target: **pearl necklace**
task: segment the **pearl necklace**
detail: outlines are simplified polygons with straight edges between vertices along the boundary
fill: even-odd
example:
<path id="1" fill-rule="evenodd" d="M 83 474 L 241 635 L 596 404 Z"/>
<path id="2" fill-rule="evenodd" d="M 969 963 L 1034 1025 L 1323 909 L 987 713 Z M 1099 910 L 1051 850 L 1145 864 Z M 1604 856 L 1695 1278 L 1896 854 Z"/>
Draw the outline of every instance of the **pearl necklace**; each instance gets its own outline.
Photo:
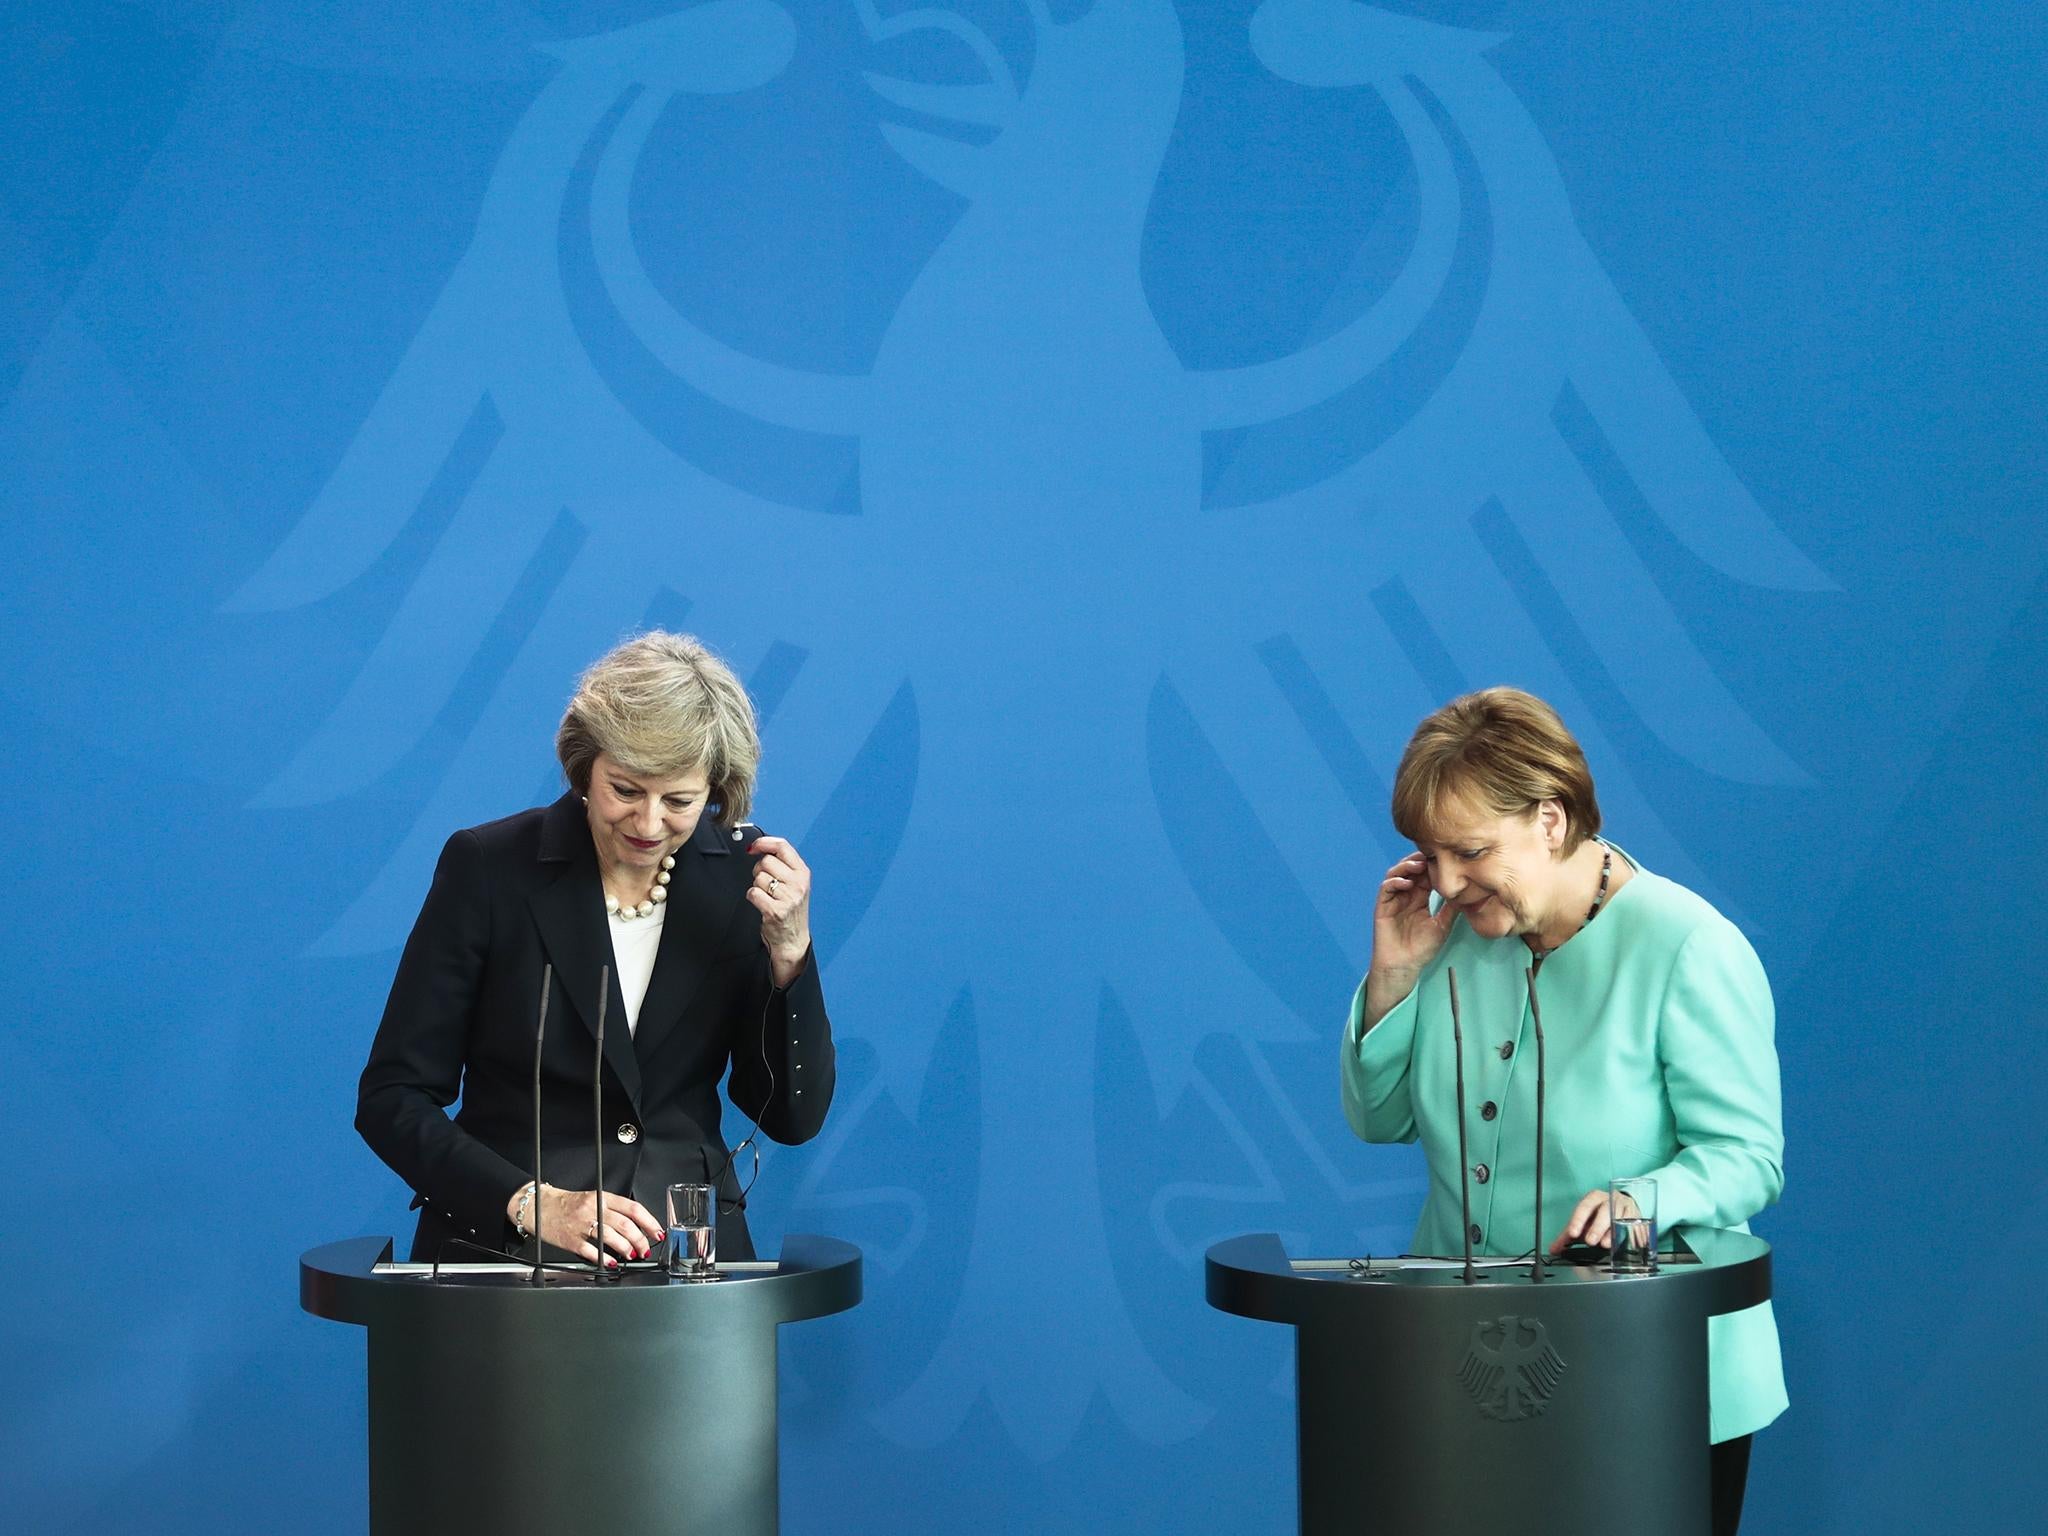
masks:
<path id="1" fill-rule="evenodd" d="M 624 920 L 633 920 L 650 916 L 668 897 L 668 888 L 675 863 L 673 855 L 664 856 L 648 897 L 636 905 L 622 905 L 617 898 L 607 893 L 605 897 L 605 907 L 608 915 Z"/>

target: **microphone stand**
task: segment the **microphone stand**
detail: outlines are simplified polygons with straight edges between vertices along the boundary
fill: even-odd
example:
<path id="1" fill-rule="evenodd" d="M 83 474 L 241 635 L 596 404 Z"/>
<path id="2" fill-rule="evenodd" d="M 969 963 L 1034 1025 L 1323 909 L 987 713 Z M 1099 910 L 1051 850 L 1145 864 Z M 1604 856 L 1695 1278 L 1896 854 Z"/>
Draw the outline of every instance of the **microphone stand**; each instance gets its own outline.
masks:
<path id="1" fill-rule="evenodd" d="M 536 1286 L 544 1283 L 540 1212 L 542 1194 L 541 1171 L 542 1131 L 541 1095 L 542 1051 L 550 997 L 552 977 L 552 964 L 544 964 L 539 1015 L 536 1031 L 533 1071 L 533 1239 L 535 1244 L 534 1265 L 530 1280 Z"/>
<path id="2" fill-rule="evenodd" d="M 596 1216 L 593 1240 L 597 1250 L 596 1272 L 599 1279 L 614 1282 L 622 1277 L 618 1269 L 606 1266 L 604 1243 L 604 1204 L 602 1083 L 604 1030 L 609 991 L 610 969 L 605 965 L 600 972 L 600 994 L 596 1016 L 596 1052 L 593 1073 L 594 1144 L 596 1175 Z"/>
<path id="3" fill-rule="evenodd" d="M 1467 1140 L 1461 1018 L 1455 968 L 1451 967 L 1447 971 L 1456 1060 L 1456 1084 L 1461 1182 L 1462 1231 L 1464 1260 L 1463 1283 L 1469 1286 L 1476 1281 L 1472 1249 L 1472 1225 L 1470 1219 L 1470 1172 Z"/>
<path id="4" fill-rule="evenodd" d="M 1546 1047 L 1536 984 L 1536 968 L 1532 965 L 1526 971 L 1529 1004 L 1537 1048 L 1536 1113 L 1534 1181 L 1535 1185 L 1535 1239 L 1532 1251 L 1531 1283 L 1541 1283 L 1545 1277 L 1545 1258 L 1542 1192 L 1543 1188 L 1546 1061 Z"/>

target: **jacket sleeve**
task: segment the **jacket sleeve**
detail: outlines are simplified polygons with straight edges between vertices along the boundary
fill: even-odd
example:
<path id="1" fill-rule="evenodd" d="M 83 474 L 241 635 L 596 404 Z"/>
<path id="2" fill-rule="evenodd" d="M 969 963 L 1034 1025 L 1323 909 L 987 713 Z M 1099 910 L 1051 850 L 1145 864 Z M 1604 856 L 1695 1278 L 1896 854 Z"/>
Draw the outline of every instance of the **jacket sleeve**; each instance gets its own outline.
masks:
<path id="1" fill-rule="evenodd" d="M 1651 1172 L 1658 1182 L 1659 1225 L 1697 1224 L 1722 1227 L 1738 1225 L 1777 1200 L 1783 1188 L 1783 1138 L 1779 1067 L 1774 1040 L 1774 1004 L 1762 966 L 1750 945 L 1733 925 L 1717 918 L 1696 928 L 1681 948 L 1666 987 L 1658 1027 L 1658 1055 L 1681 1149 L 1668 1164 Z"/>
<path id="2" fill-rule="evenodd" d="M 835 1053 L 814 952 L 806 954 L 801 972 L 786 990 L 772 987 L 764 952 L 754 1002 L 734 1044 L 729 1095 L 735 1107 L 757 1121 L 764 1133 L 780 1143 L 797 1144 L 810 1140 L 821 1131 L 835 1088 Z"/>
<path id="3" fill-rule="evenodd" d="M 1345 1115 L 1357 1137 L 1373 1142 L 1412 1142 L 1418 1138 L 1410 1091 L 1411 1063 L 1420 989 L 1419 984 L 1369 1030 L 1362 1032 L 1366 987 L 1362 980 L 1353 999 L 1344 1033 L 1340 1061 L 1340 1084 Z"/>
<path id="4" fill-rule="evenodd" d="M 424 1199 L 481 1242 L 501 1247 L 509 1236 L 504 1207 L 528 1175 L 454 1124 L 445 1111 L 461 1091 L 473 1009 L 490 947 L 490 909 L 483 853 L 472 831 L 453 835 L 442 851 L 426 901 L 407 941 L 359 1086 L 356 1128 L 375 1153 Z"/>

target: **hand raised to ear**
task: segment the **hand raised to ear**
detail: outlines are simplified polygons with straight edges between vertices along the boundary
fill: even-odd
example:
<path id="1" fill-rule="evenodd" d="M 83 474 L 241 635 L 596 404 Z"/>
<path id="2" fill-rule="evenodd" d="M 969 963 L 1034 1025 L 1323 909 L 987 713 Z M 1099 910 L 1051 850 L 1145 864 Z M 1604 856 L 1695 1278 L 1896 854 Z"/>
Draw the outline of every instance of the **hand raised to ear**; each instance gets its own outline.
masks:
<path id="1" fill-rule="evenodd" d="M 800 974 L 811 945 L 809 912 L 812 872 L 791 843 L 779 837 L 765 835 L 755 840 L 746 851 L 758 862 L 746 898 L 761 914 L 762 943 L 768 952 L 775 986 L 786 987 Z"/>
<path id="2" fill-rule="evenodd" d="M 1419 972 L 1439 951 L 1455 918 L 1455 910 L 1446 904 L 1433 914 L 1428 907 L 1431 889 L 1425 857 L 1416 851 L 1390 867 L 1379 888 L 1373 909 L 1373 952 L 1367 978 L 1364 1027 L 1368 1029 L 1412 991 Z"/>

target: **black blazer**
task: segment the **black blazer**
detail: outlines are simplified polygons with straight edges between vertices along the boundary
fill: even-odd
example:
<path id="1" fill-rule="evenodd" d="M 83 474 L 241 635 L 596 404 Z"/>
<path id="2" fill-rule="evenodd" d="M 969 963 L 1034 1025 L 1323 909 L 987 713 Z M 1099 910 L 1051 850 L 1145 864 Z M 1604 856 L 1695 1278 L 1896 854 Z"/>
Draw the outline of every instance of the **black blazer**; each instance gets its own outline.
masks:
<path id="1" fill-rule="evenodd" d="M 406 944 L 360 1085 L 355 1125 L 373 1151 L 416 1191 L 422 1210 L 412 1249 L 414 1260 L 464 1256 L 442 1243 L 454 1236 L 510 1251 L 518 1245 L 505 1208 L 531 1171 L 534 1040 L 544 963 L 554 968 L 542 1068 L 543 1179 L 562 1189 L 594 1188 L 592 1083 L 598 974 L 613 961 L 601 881 L 582 803 L 571 793 L 550 806 L 458 832 L 444 846 L 428 896 Z M 718 1179 L 723 1195 L 717 1248 L 724 1258 L 753 1256 L 722 1131 L 719 1083 L 731 1064 L 731 1100 L 778 1142 L 801 1143 L 820 1131 L 834 1088 L 834 1050 L 814 957 L 787 991 L 773 988 L 757 910 L 743 898 L 756 865 L 744 852 L 759 828 L 721 829 L 708 814 L 676 857 L 657 958 L 634 1032 L 629 1034 L 615 966 L 609 985 L 602 1078 L 606 1192 L 630 1194 L 661 1219 L 666 1184 Z"/>

